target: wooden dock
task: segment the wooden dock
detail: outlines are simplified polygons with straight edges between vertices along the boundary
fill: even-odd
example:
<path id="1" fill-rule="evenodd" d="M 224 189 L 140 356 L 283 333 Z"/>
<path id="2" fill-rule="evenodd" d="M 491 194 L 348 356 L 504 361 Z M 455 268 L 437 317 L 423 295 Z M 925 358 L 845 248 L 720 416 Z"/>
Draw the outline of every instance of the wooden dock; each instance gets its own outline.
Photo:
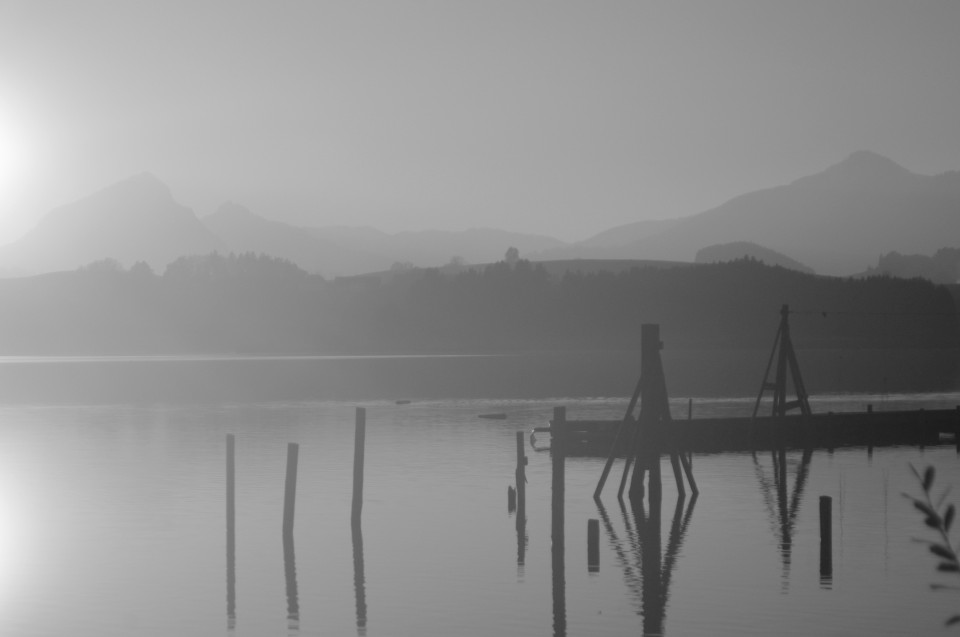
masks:
<path id="1" fill-rule="evenodd" d="M 679 495 L 684 493 L 684 474 L 694 496 L 699 492 L 692 470 L 692 455 L 709 453 L 805 450 L 866 447 L 869 453 L 877 446 L 927 446 L 955 444 L 960 454 L 960 407 L 952 409 L 897 411 L 833 412 L 813 414 L 790 333 L 789 305 L 782 305 L 781 319 L 752 414 L 742 417 L 692 418 L 692 400 L 688 420 L 673 420 L 660 352 L 663 347 L 658 324 L 641 324 L 641 373 L 623 418 L 619 420 L 567 420 L 565 407 L 556 407 L 549 428 L 535 428 L 531 438 L 539 431 L 551 433 L 551 451 L 554 456 L 603 456 L 607 458 L 593 496 L 599 499 L 616 458 L 625 460 L 617 497 L 622 497 L 632 469 L 633 475 L 629 483 L 631 497 L 643 498 L 645 474 L 649 473 L 650 499 L 659 501 L 661 490 L 661 456 L 669 455 Z M 770 416 L 758 416 L 766 391 L 773 391 Z M 791 379 L 794 390 L 792 396 L 787 392 Z"/>
<path id="2" fill-rule="evenodd" d="M 638 428 L 643 446 L 655 446 L 663 452 L 698 453 L 748 452 L 776 449 L 831 449 L 848 447 L 927 446 L 956 443 L 960 422 L 960 406 L 956 409 L 848 412 L 772 417 L 731 417 L 679 420 L 642 426 L 632 421 L 626 423 L 627 428 Z M 559 435 L 564 437 L 566 456 L 607 456 L 614 447 L 617 457 L 626 457 L 629 451 L 628 445 L 613 446 L 618 432 L 624 424 L 622 420 L 551 420 L 549 427 L 534 428 L 534 432 L 549 433 L 554 440 Z"/>

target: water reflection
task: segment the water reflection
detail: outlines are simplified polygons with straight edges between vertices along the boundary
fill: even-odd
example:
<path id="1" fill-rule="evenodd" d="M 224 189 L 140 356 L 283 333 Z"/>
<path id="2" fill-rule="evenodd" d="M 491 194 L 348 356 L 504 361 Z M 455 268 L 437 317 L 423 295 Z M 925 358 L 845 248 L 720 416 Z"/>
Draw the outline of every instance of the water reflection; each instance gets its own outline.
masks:
<path id="1" fill-rule="evenodd" d="M 528 539 L 526 533 L 526 499 L 525 494 L 526 480 L 526 469 L 527 461 L 524 449 L 525 442 L 523 432 L 516 432 L 517 466 L 515 471 L 516 513 L 517 553 L 518 576 L 522 576 L 524 568 L 526 547 Z"/>
<path id="2" fill-rule="evenodd" d="M 353 523 L 352 528 L 353 562 L 354 566 L 354 584 L 356 611 L 356 623 L 358 636 L 362 637 L 366 635 L 367 617 L 367 609 L 365 589 L 365 583 L 364 560 L 362 531 L 359 523 Z"/>
<path id="3" fill-rule="evenodd" d="M 233 434 L 228 434 L 226 440 L 226 575 L 227 597 L 227 626 L 229 631 L 233 631 L 236 623 L 236 582 L 235 559 L 235 438 Z"/>
<path id="4" fill-rule="evenodd" d="M 292 533 L 283 533 L 283 540 L 284 564 L 286 587 L 288 628 L 292 633 L 298 631 L 300 619 L 294 541 Z"/>
<path id="5" fill-rule="evenodd" d="M 618 535 L 604 506 L 600 500 L 596 500 L 598 511 L 607 536 L 617 561 L 621 568 L 627 588 L 633 593 L 638 612 L 643 618 L 643 635 L 662 635 L 663 633 L 672 575 L 691 521 L 697 498 L 694 494 L 685 508 L 685 496 L 678 497 L 669 533 L 666 550 L 662 552 L 660 503 L 652 500 L 649 512 L 645 510 L 643 500 L 635 498 L 630 501 L 631 512 L 623 500 L 619 501 L 627 536 L 625 544 Z"/>
<path id="6" fill-rule="evenodd" d="M 766 468 L 762 465 L 756 453 L 752 455 L 757 478 L 768 512 L 772 529 L 778 538 L 782 565 L 782 588 L 785 593 L 789 585 L 789 573 L 792 557 L 793 535 L 796 524 L 796 518 L 802 499 L 809 472 L 809 468 L 813 453 L 812 449 L 805 449 L 797 468 L 793 488 L 788 497 L 787 455 L 784 448 L 771 452 L 772 476 L 768 476 Z"/>

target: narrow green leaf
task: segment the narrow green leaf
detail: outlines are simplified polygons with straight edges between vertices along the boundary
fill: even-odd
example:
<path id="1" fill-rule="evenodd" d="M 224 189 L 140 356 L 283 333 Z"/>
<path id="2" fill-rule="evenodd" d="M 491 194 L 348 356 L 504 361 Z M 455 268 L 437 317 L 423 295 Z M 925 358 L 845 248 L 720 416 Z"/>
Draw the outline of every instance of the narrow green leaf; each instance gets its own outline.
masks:
<path id="1" fill-rule="evenodd" d="M 932 465 L 927 467 L 924 473 L 922 484 L 924 491 L 930 492 L 929 491 L 933 484 L 935 474 L 935 470 Z"/>
<path id="2" fill-rule="evenodd" d="M 935 516 L 930 516 L 925 519 L 925 524 L 929 527 L 935 529 L 940 529 L 941 520 L 938 516 L 934 515 Z"/>
<path id="3" fill-rule="evenodd" d="M 937 570 L 943 572 L 960 572 L 960 566 L 955 563 L 947 563 L 945 562 L 938 565 Z"/>
<path id="4" fill-rule="evenodd" d="M 955 515 L 955 508 L 953 504 L 950 504 L 947 508 L 945 513 L 944 520 L 944 524 L 945 530 L 949 532 L 953 522 Z"/>
<path id="5" fill-rule="evenodd" d="M 946 626 L 950 626 L 960 622 L 960 615 L 955 615 L 946 620 L 945 624 Z"/>

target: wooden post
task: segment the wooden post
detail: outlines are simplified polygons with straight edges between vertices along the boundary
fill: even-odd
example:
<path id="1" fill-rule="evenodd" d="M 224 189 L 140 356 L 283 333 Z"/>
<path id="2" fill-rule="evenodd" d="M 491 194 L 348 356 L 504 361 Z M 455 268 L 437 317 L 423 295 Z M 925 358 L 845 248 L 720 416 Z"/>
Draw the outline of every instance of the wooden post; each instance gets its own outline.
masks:
<path id="1" fill-rule="evenodd" d="M 554 635 L 566 637 L 565 568 L 565 457 L 565 448 L 566 412 L 565 407 L 555 407 L 551 431 L 552 481 L 552 526 L 551 531 L 552 547 L 553 621 Z"/>
<path id="2" fill-rule="evenodd" d="M 508 504 L 508 513 L 513 513 L 516 509 L 516 492 L 512 486 L 508 486 L 507 496 Z"/>
<path id="3" fill-rule="evenodd" d="M 828 582 L 832 576 L 832 498 L 829 496 L 820 496 L 819 502 L 820 522 L 820 574 L 822 583 Z"/>
<path id="4" fill-rule="evenodd" d="M 693 403 L 692 398 L 688 398 L 688 420 L 692 420 L 692 411 Z"/>
<path id="5" fill-rule="evenodd" d="M 236 578 L 235 561 L 235 434 L 226 434 L 226 531 L 227 575 L 227 612 L 228 630 L 233 630 L 235 626 Z"/>
<path id="6" fill-rule="evenodd" d="M 524 450 L 524 435 L 522 431 L 517 431 L 516 436 L 517 464 L 516 469 L 516 485 L 517 509 L 520 516 L 525 516 L 525 485 L 526 481 L 525 468 L 527 461 Z M 518 524 L 521 522 L 518 517 Z"/>
<path id="7" fill-rule="evenodd" d="M 588 544 L 588 572 L 593 573 L 599 572 L 599 520 L 595 519 L 589 519 L 587 528 Z"/>
<path id="8" fill-rule="evenodd" d="M 360 525 L 363 499 L 364 458 L 365 436 L 366 412 L 365 408 L 357 407 L 355 415 L 355 438 L 353 484 L 353 494 L 351 519 L 352 525 Z"/>
<path id="9" fill-rule="evenodd" d="M 284 497 L 283 528 L 283 532 L 284 536 L 291 535 L 293 530 L 295 506 L 296 489 L 298 458 L 298 449 L 299 447 L 297 443 L 288 443 L 288 447 L 286 473 Z"/>

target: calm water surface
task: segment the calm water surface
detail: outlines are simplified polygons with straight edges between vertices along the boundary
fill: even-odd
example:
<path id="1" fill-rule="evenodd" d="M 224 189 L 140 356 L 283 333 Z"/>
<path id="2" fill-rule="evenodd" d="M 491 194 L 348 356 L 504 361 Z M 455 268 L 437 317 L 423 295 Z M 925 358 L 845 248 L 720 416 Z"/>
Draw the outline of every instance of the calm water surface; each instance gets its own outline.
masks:
<path id="1" fill-rule="evenodd" d="M 779 490 L 771 454 L 724 454 L 693 458 L 701 496 L 678 503 L 666 460 L 661 518 L 619 504 L 610 485 L 600 509 L 591 498 L 604 459 L 567 459 L 563 560 L 559 564 L 551 551 L 551 460 L 548 452 L 527 447 L 527 528 L 519 534 L 505 494 L 515 477 L 515 433 L 545 424 L 555 405 L 567 405 L 569 417 L 622 417 L 627 399 L 558 396 L 544 399 L 416 399 L 404 406 L 389 399 L 303 401 L 254 400 L 129 402 L 8 400 L 0 409 L 0 634 L 5 635 L 560 635 L 850 635 L 942 634 L 942 621 L 960 608 L 960 595 L 930 592 L 936 562 L 912 537 L 926 536 L 922 521 L 900 492 L 918 490 L 907 464 L 936 464 L 939 484 L 960 484 L 955 446 L 817 451 L 805 466 L 800 451 L 787 453 L 787 484 Z M 960 405 L 960 394 L 832 395 L 814 401 L 814 411 L 922 406 L 929 408 Z M 367 407 L 365 495 L 361 538 L 353 537 L 349 528 L 355 406 Z M 225 520 L 225 437 L 236 434 L 236 545 L 233 596 L 229 599 Z M 300 443 L 294 546 L 284 549 L 281 528 L 287 442 Z M 819 495 L 834 497 L 833 577 L 819 577 Z M 694 414 L 749 413 L 753 399 L 695 398 Z M 587 572 L 587 522 L 601 519 L 600 572 Z M 687 396 L 675 396 L 677 414 L 686 416 Z M 479 413 L 504 412 L 506 420 L 481 420 Z"/>

